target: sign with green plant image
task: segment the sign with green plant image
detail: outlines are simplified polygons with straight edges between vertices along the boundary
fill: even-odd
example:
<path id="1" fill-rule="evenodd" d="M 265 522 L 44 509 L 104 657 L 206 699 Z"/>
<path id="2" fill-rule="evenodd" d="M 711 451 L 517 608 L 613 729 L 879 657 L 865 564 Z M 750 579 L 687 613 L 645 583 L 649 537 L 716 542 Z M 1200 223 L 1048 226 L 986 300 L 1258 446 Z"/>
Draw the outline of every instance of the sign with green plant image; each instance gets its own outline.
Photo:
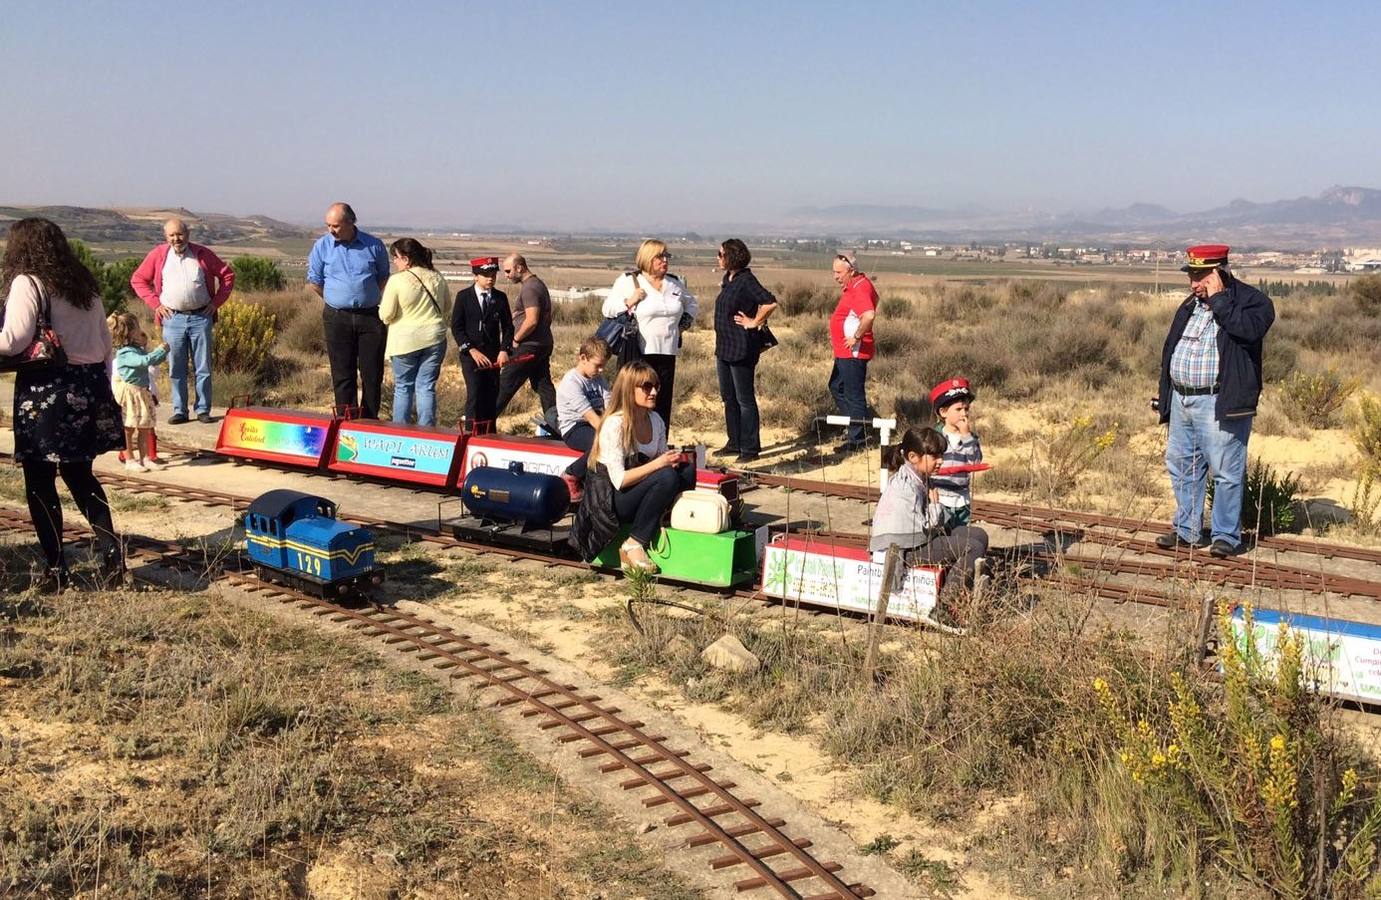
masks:
<path id="1" fill-rule="evenodd" d="M 762 592 L 766 595 L 797 602 L 867 613 L 875 611 L 883 580 L 883 563 L 861 548 L 833 545 L 782 535 L 767 545 L 764 552 Z M 927 614 L 936 605 L 941 579 L 941 569 L 918 565 L 904 570 L 901 583 L 889 597 L 888 616 L 904 619 L 917 619 Z"/>
<path id="2" fill-rule="evenodd" d="M 1301 642 L 1302 678 L 1306 687 L 1336 697 L 1372 703 L 1381 702 L 1381 627 L 1353 621 L 1305 615 L 1295 615 L 1260 609 L 1249 611 L 1240 607 L 1232 612 L 1233 633 L 1243 653 L 1253 653 L 1269 664 L 1276 662 L 1283 630 L 1297 635 Z"/>

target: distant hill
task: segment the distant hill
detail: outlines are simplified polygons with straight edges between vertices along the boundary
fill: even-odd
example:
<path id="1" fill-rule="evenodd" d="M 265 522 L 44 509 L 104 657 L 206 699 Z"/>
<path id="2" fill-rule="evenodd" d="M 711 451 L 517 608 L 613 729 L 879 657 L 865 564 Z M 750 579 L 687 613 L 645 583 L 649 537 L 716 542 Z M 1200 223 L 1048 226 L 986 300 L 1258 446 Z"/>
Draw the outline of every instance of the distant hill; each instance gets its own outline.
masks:
<path id="1" fill-rule="evenodd" d="M 168 218 L 177 217 L 186 221 L 197 243 L 222 245 L 271 243 L 279 240 L 309 238 L 315 235 L 311 230 L 259 215 L 239 217 L 215 213 L 195 213 L 185 209 L 169 208 L 140 208 L 108 209 L 65 206 L 18 207 L 0 205 L 0 237 L 6 232 L 13 221 L 30 216 L 45 216 L 60 225 L 68 236 L 96 244 L 118 242 L 157 243 L 163 240 L 162 225 Z"/>
<path id="2" fill-rule="evenodd" d="M 1052 214 L 1029 211 L 1004 213 L 970 206 L 947 210 L 907 205 L 888 206 L 860 205 L 797 208 L 787 213 L 791 227 L 804 231 L 945 240 L 965 239 L 1144 243 L 1219 239 L 1231 242 L 1285 247 L 1381 243 L 1381 189 L 1337 185 L 1315 196 L 1264 202 L 1237 199 L 1222 207 L 1196 212 L 1177 212 L 1155 204 L 1138 203 L 1122 208 Z"/>

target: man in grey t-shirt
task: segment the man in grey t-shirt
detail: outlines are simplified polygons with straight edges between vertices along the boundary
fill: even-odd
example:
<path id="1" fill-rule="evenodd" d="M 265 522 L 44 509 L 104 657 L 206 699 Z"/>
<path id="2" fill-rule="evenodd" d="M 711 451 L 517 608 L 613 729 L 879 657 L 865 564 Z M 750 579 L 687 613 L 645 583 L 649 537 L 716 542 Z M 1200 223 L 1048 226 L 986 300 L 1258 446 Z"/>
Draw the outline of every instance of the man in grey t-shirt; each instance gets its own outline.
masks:
<path id="1" fill-rule="evenodd" d="M 515 360 L 530 354 L 532 358 L 522 362 L 510 362 L 501 372 L 497 410 L 500 415 L 522 385 L 528 382 L 538 396 L 543 417 L 550 429 L 555 430 L 556 393 L 550 374 L 550 362 L 554 343 L 551 327 L 553 314 L 550 294 L 544 283 L 530 270 L 524 257 L 515 252 L 502 261 L 502 270 L 511 283 L 521 286 L 514 293 L 512 312 L 514 328 Z"/>

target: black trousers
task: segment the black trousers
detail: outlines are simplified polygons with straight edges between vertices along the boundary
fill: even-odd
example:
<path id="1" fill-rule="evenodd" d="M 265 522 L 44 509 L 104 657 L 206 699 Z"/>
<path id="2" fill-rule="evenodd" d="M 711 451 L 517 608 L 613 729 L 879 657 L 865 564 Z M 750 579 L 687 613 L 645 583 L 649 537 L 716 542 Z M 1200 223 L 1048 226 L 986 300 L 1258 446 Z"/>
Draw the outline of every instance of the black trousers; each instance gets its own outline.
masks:
<path id="1" fill-rule="evenodd" d="M 334 404 L 339 407 L 359 407 L 363 418 L 377 419 L 380 406 L 387 329 L 378 316 L 377 307 L 358 310 L 339 310 L 327 305 L 323 312 L 323 321 L 334 392 Z M 357 369 L 359 389 L 361 396 L 357 396 Z"/>
<path id="2" fill-rule="evenodd" d="M 989 542 L 988 534 L 982 529 L 975 526 L 958 526 L 945 535 L 936 537 L 919 547 L 907 550 L 904 558 L 907 565 L 911 566 L 923 564 L 938 565 L 949 564 L 946 579 L 952 579 L 957 575 L 964 586 L 972 588 L 974 574 L 973 569 L 974 560 L 986 556 Z"/>
<path id="3" fill-rule="evenodd" d="M 615 491 L 615 511 L 620 523 L 632 523 L 630 536 L 646 547 L 654 541 L 660 527 L 662 517 L 675 501 L 681 492 L 695 488 L 695 470 L 693 466 L 686 465 L 678 468 L 670 467 L 660 469 L 628 488 Z"/>
<path id="4" fill-rule="evenodd" d="M 581 421 L 563 436 L 563 440 L 568 447 L 582 451 L 582 456 L 567 467 L 566 474 L 570 475 L 579 481 L 584 479 L 588 466 L 588 456 L 596 435 L 595 429 L 587 422 Z"/>
<path id="5" fill-rule="evenodd" d="M 27 460 L 22 463 L 27 504 L 47 566 L 51 569 L 66 569 L 62 548 L 63 514 L 56 486 L 56 478 L 60 473 L 76 504 L 93 529 L 98 553 L 107 558 L 118 558 L 121 551 L 118 539 L 114 532 L 110 509 L 105 493 L 93 473 L 91 460 L 55 463 L 44 460 Z"/>
<path id="6" fill-rule="evenodd" d="M 524 384 L 530 384 L 538 396 L 543 416 L 556 406 L 555 388 L 550 373 L 550 364 L 553 348 L 532 344 L 520 344 L 515 350 L 514 357 L 532 353 L 534 358 L 522 363 L 511 363 L 501 369 L 496 414 L 501 416 L 509 403 Z"/>
<path id="7" fill-rule="evenodd" d="M 500 387 L 500 370 L 495 368 L 480 369 L 470 355 L 469 350 L 460 353 L 460 363 L 466 386 L 465 415 L 467 422 L 472 429 L 479 423 L 489 423 L 491 428 L 496 431 L 497 403 Z M 492 360 L 497 354 L 488 354 Z"/>
<path id="8" fill-rule="evenodd" d="M 657 374 L 660 386 L 655 409 L 664 421 L 669 437 L 671 428 L 671 414 L 677 356 L 668 354 L 644 354 L 641 359 L 652 367 Z"/>

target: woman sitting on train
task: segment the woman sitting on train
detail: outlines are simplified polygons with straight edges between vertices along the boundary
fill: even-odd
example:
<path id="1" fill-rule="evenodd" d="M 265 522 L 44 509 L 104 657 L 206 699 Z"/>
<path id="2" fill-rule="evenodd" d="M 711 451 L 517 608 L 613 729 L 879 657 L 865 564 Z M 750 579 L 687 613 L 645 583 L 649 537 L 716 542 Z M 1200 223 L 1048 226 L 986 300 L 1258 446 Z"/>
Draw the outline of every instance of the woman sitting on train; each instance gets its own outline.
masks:
<path id="1" fill-rule="evenodd" d="M 629 536 L 618 549 L 621 566 L 652 574 L 659 570 L 645 549 L 655 540 L 663 517 L 680 493 L 695 486 L 695 466 L 683 461 L 680 452 L 668 449 L 665 424 L 655 409 L 660 385 L 656 371 L 647 362 L 633 361 L 620 368 L 612 390 L 611 403 L 602 418 L 589 456 L 590 468 L 583 497 L 569 539 L 587 561 L 595 558 L 614 536 L 620 525 L 631 524 Z"/>
<path id="2" fill-rule="evenodd" d="M 869 548 L 879 559 L 893 543 L 903 552 L 902 563 L 909 568 L 920 565 L 947 565 L 945 581 L 972 589 L 975 572 L 975 562 L 986 557 L 989 536 L 979 527 L 963 525 L 947 529 L 943 524 L 944 509 L 938 500 L 937 490 L 930 485 L 930 478 L 939 468 L 948 445 L 944 437 L 934 429 L 907 429 L 898 442 L 887 450 L 884 466 L 893 471 L 876 507 L 870 535 Z M 944 627 L 956 624 L 943 606 L 937 606 L 933 616 Z"/>

